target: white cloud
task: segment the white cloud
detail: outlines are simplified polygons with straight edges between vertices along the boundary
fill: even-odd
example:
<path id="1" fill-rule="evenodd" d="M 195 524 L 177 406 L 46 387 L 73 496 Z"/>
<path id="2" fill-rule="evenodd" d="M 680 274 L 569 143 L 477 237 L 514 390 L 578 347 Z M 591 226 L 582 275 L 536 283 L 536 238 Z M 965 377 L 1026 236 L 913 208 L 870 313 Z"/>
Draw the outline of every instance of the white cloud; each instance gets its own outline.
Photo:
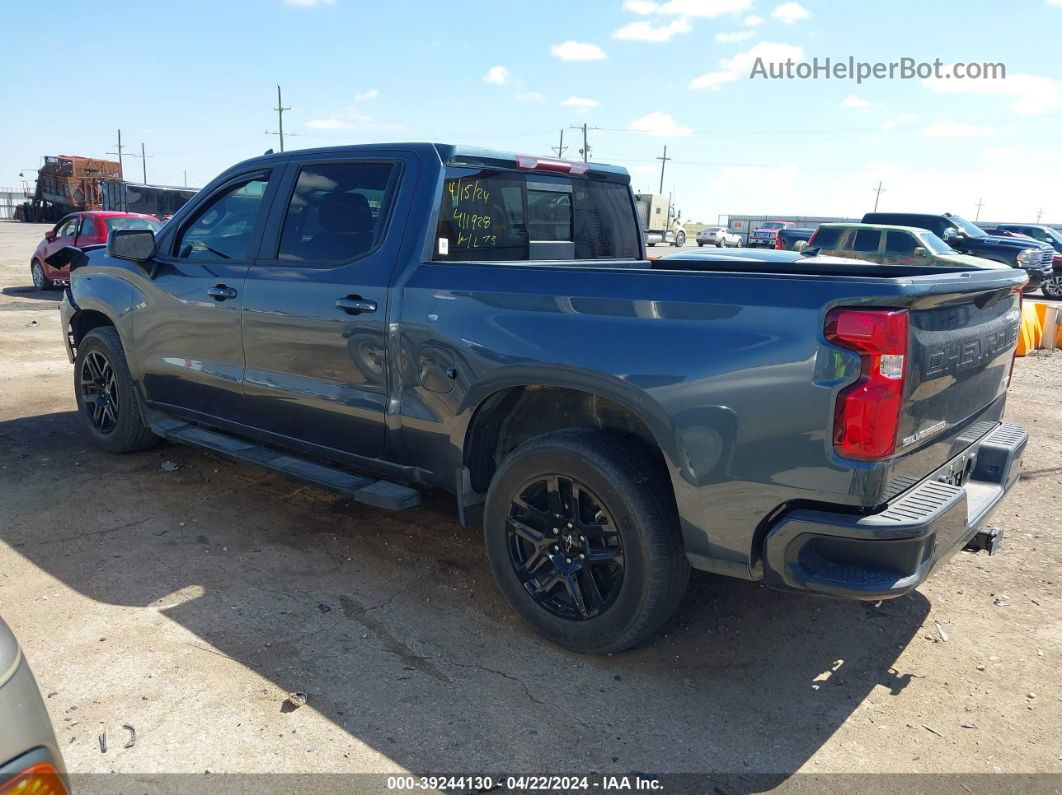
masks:
<path id="1" fill-rule="evenodd" d="M 325 130 L 346 130 L 369 131 L 396 130 L 403 129 L 404 125 L 391 123 L 383 123 L 363 113 L 354 107 L 349 107 L 333 117 L 324 119 L 312 119 L 305 122 L 306 128 Z"/>
<path id="2" fill-rule="evenodd" d="M 739 31 L 737 32 L 725 32 L 717 33 L 714 38 L 717 43 L 726 44 L 742 42 L 757 35 L 755 31 Z"/>
<path id="3" fill-rule="evenodd" d="M 996 130 L 991 127 L 958 121 L 945 120 L 932 123 L 925 128 L 924 133 L 926 137 L 949 140 L 984 138 L 990 138 L 996 136 Z"/>
<path id="4" fill-rule="evenodd" d="M 748 50 L 741 52 L 730 58 L 721 59 L 719 70 L 698 76 L 691 81 L 690 88 L 695 90 L 704 89 L 716 90 L 726 83 L 734 81 L 743 76 L 747 78 L 758 57 L 766 63 L 783 62 L 790 58 L 797 62 L 804 59 L 803 49 L 796 45 L 768 42 L 761 42 Z"/>
<path id="5" fill-rule="evenodd" d="M 752 5 L 751 0 L 670 0 L 659 5 L 657 13 L 690 17 L 714 18 L 725 14 L 739 12 L 747 9 Z"/>
<path id="6" fill-rule="evenodd" d="M 1058 6 L 1062 6 L 1062 0 L 1047 0 L 1047 4 L 1050 5 Z"/>
<path id="7" fill-rule="evenodd" d="M 591 61 L 604 59 L 608 56 L 597 44 L 567 40 L 551 47 L 550 51 L 553 56 L 566 61 Z"/>
<path id="8" fill-rule="evenodd" d="M 530 91 L 532 92 L 527 92 L 516 95 L 513 98 L 518 101 L 523 102 L 540 102 L 545 100 L 545 96 L 541 93 L 536 91 Z"/>
<path id="9" fill-rule="evenodd" d="M 658 3 L 648 0 L 627 0 L 624 4 L 625 9 L 633 13 L 641 15 L 647 15 L 656 12 L 658 8 Z"/>
<path id="10" fill-rule="evenodd" d="M 684 17 L 663 25 L 656 25 L 648 21 L 640 21 L 632 22 L 616 30 L 613 34 L 615 39 L 651 42 L 664 42 L 678 34 L 690 32 L 691 27 Z"/>
<path id="11" fill-rule="evenodd" d="M 601 103 L 597 100 L 589 98 L 576 96 L 571 96 L 561 102 L 563 106 L 573 108 L 578 112 L 586 112 L 595 107 L 598 107 Z"/>
<path id="12" fill-rule="evenodd" d="M 298 7 L 311 7 L 327 5 L 334 5 L 337 0 L 284 0 L 285 4 Z"/>
<path id="13" fill-rule="evenodd" d="M 682 137 L 691 135 L 693 131 L 690 127 L 680 125 L 673 116 L 665 112 L 658 111 L 649 113 L 633 121 L 628 125 L 629 129 L 647 133 L 658 136 L 671 137 Z"/>
<path id="14" fill-rule="evenodd" d="M 1040 115 L 1062 108 L 1062 83 L 1049 77 L 1030 74 L 1010 74 L 1004 79 L 964 79 L 928 78 L 922 81 L 924 86 L 937 93 L 970 93 L 1012 97 L 1011 109 L 1021 115 Z"/>
<path id="15" fill-rule="evenodd" d="M 357 101 L 369 101 L 377 99 L 380 95 L 380 92 L 375 87 L 365 92 L 357 94 L 353 97 Z"/>
<path id="16" fill-rule="evenodd" d="M 481 78 L 486 83 L 493 85 L 501 86 L 508 83 L 511 75 L 510 70 L 504 66 L 500 65 L 492 66 Z"/>
<path id="17" fill-rule="evenodd" d="M 762 16 L 753 15 L 745 18 L 744 23 L 746 26 L 753 27 L 758 26 L 763 24 L 765 20 Z"/>
<path id="18" fill-rule="evenodd" d="M 787 24 L 793 24 L 798 21 L 806 18 L 810 16 L 811 12 L 797 2 L 786 2 L 776 7 L 771 13 L 771 17 L 779 20 Z"/>
<path id="19" fill-rule="evenodd" d="M 881 125 L 881 130 L 891 130 L 900 125 L 905 125 L 917 119 L 917 114 L 911 113 L 906 113 L 896 117 L 895 119 L 885 121 Z"/>
<path id="20" fill-rule="evenodd" d="M 870 107 L 872 103 L 869 101 L 852 94 L 847 97 L 842 101 L 841 106 L 849 108 L 859 108 L 861 109 Z"/>

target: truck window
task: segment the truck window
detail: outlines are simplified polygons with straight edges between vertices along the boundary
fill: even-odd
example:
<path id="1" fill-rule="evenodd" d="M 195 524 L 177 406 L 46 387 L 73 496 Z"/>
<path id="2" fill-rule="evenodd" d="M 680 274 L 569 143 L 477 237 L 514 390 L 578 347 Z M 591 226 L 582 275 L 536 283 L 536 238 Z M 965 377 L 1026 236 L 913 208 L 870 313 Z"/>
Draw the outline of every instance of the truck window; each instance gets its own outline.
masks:
<path id="1" fill-rule="evenodd" d="M 884 253 L 889 256 L 913 256 L 914 250 L 918 245 L 918 241 L 910 233 L 899 231 L 888 231 L 886 234 L 886 240 Z"/>
<path id="2" fill-rule="evenodd" d="M 196 260 L 242 260 L 247 258 L 255 227 L 268 181 L 268 176 L 260 175 L 230 186 L 214 196 L 207 203 L 179 233 L 174 250 L 178 258 Z"/>
<path id="3" fill-rule="evenodd" d="M 433 258 L 438 261 L 504 261 L 590 259 L 635 259 L 640 256 L 639 225 L 627 184 L 556 175 L 528 174 L 496 169 L 449 168 L 444 181 Z"/>
<path id="4" fill-rule="evenodd" d="M 814 238 L 814 246 L 826 250 L 830 250 L 838 248 L 842 236 L 847 230 L 843 227 L 820 227 L 817 231 Z"/>
<path id="5" fill-rule="evenodd" d="M 303 165 L 288 205 L 276 258 L 290 263 L 309 262 L 345 262 L 358 258 L 376 247 L 384 224 L 395 168 L 392 162 L 344 162 Z"/>
<path id="6" fill-rule="evenodd" d="M 880 230 L 874 229 L 858 229 L 855 236 L 852 250 L 858 252 L 878 252 L 881 236 Z"/>

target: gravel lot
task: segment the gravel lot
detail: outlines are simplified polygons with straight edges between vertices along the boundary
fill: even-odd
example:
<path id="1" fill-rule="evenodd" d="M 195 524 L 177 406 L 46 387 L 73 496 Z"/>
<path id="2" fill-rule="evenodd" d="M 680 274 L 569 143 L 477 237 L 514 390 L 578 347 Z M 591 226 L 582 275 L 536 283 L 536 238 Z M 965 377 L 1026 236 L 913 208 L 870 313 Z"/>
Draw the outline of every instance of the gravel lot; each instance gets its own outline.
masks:
<path id="1" fill-rule="evenodd" d="M 478 532 L 459 528 L 449 496 L 431 496 L 416 510 L 389 514 L 189 448 L 164 446 L 133 456 L 112 456 L 92 449 L 75 422 L 71 370 L 62 348 L 55 293 L 37 293 L 30 285 L 28 258 L 46 226 L 0 222 L 0 612 L 19 636 L 45 696 L 68 766 L 74 772 L 410 771 L 416 774 L 514 771 L 544 773 L 612 771 L 771 773 L 780 783 L 795 772 L 1062 772 L 1062 606 L 1058 543 L 1062 486 L 1062 352 L 1018 360 L 1008 415 L 1032 431 L 1023 479 L 994 520 L 1007 531 L 1003 552 L 994 557 L 961 553 L 915 593 L 879 606 L 778 593 L 755 584 L 696 574 L 675 620 L 646 647 L 611 658 L 580 657 L 546 644 L 515 619 L 492 583 Z M 309 692 L 308 706 L 285 713 L 281 701 L 292 690 Z M 122 723 L 136 726 L 138 743 L 125 750 Z M 112 739 L 104 755 L 96 738 L 105 730 Z"/>

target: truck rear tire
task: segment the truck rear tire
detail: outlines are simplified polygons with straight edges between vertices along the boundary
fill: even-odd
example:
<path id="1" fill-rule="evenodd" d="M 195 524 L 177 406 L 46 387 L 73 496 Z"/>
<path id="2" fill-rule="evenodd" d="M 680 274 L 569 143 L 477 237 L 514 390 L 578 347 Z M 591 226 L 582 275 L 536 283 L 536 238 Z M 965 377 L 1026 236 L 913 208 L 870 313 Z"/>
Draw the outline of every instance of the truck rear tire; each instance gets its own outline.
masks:
<path id="1" fill-rule="evenodd" d="M 668 620 L 684 594 L 690 574 L 666 473 L 639 443 L 594 429 L 567 429 L 540 435 L 520 445 L 503 460 L 489 487 L 484 516 L 485 545 L 489 563 L 503 594 L 526 622 L 553 642 L 582 653 L 606 654 L 621 651 L 646 640 Z"/>
<path id="2" fill-rule="evenodd" d="M 74 371 L 75 394 L 79 416 L 87 432 L 98 447 L 113 453 L 127 453 L 146 449 L 155 445 L 160 439 L 143 423 L 136 397 L 134 382 L 128 366 L 119 334 L 113 326 L 102 326 L 88 332 L 78 345 Z"/>

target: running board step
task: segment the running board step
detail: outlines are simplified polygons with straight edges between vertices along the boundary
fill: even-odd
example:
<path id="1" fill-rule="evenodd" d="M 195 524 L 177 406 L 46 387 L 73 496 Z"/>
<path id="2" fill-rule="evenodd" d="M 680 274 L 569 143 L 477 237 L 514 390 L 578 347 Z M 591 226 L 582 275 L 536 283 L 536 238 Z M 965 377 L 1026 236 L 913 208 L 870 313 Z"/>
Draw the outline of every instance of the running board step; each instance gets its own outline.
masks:
<path id="1" fill-rule="evenodd" d="M 254 464 L 346 495 L 361 503 L 384 509 L 397 510 L 414 507 L 420 503 L 420 493 L 411 487 L 355 474 L 300 458 L 235 437 L 180 421 L 165 419 L 154 424 L 153 430 L 171 442 L 186 444 L 209 450 L 237 460 Z"/>

